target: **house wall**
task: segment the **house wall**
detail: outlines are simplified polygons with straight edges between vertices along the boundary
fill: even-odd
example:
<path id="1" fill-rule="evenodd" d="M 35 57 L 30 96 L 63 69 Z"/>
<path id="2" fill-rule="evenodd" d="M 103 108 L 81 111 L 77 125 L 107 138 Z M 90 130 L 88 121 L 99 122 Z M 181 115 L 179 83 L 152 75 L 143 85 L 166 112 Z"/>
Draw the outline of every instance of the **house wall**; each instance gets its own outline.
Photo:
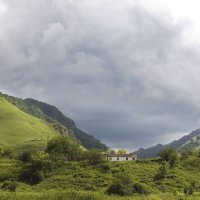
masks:
<path id="1" fill-rule="evenodd" d="M 122 161 L 128 161 L 135 160 L 135 158 L 129 157 L 127 157 L 129 159 L 127 160 L 126 157 L 109 157 L 108 156 L 108 160 L 115 161 L 119 161 L 117 162 Z"/>

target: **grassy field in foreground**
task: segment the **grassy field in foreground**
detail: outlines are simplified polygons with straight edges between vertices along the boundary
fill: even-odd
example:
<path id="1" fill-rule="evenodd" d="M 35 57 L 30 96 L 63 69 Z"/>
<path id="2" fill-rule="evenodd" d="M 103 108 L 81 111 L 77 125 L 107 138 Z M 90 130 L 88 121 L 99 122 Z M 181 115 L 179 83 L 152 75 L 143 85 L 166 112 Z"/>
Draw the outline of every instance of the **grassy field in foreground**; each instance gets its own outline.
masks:
<path id="1" fill-rule="evenodd" d="M 2 97 L 0 97 L 0 146 L 6 146 L 13 149 L 18 148 L 18 149 L 28 147 L 28 148 L 37 147 L 42 148 L 46 146 L 48 136 L 50 138 L 51 138 L 59 134 L 51 125 L 44 121 L 27 114 L 23 112 L 13 105 L 7 101 Z"/>
<path id="2" fill-rule="evenodd" d="M 49 200 L 74 200 L 88 200 L 93 199 L 102 200 L 140 200 L 138 199 L 147 200 L 156 200 L 160 199 L 171 200 L 196 200 L 200 199 L 200 170 L 197 168 L 189 168 L 182 165 L 181 163 L 173 169 L 169 169 L 165 180 L 157 181 L 152 180 L 154 176 L 157 172 L 160 164 L 152 160 L 147 160 L 124 162 L 118 163 L 108 162 L 109 168 L 105 169 L 104 164 L 92 165 L 82 162 L 67 162 L 60 168 L 52 171 L 45 174 L 45 179 L 37 185 L 32 186 L 18 181 L 17 177 L 20 170 L 20 162 L 15 160 L 7 159 L 0 159 L 0 188 L 5 180 L 14 180 L 17 184 L 16 192 L 7 192 L 2 189 L 0 192 L 0 200 L 25 200 L 27 199 L 40 200 L 44 199 Z M 134 195 L 122 197 L 118 196 L 110 196 L 106 194 L 106 190 L 112 183 L 117 173 L 122 172 L 129 175 L 134 182 L 145 184 L 149 188 L 150 194 L 148 195 Z M 195 182 L 195 187 L 194 194 L 190 196 L 183 195 L 184 187 L 192 183 L 190 182 Z"/>
<path id="3" fill-rule="evenodd" d="M 49 191 L 47 192 L 42 193 L 28 192 L 18 192 L 13 194 L 6 192 L 0 192 L 0 196 L 1 200 L 52 200 L 199 200 L 200 198 L 200 194 L 198 194 L 186 197 L 182 194 L 180 194 L 174 195 L 169 193 L 161 194 L 155 194 L 147 196 L 137 195 L 139 196 L 129 196 L 125 197 L 113 196 L 109 196 L 96 192 L 87 192 L 67 191 L 63 192 L 62 190 L 61 192 L 55 191 Z"/>

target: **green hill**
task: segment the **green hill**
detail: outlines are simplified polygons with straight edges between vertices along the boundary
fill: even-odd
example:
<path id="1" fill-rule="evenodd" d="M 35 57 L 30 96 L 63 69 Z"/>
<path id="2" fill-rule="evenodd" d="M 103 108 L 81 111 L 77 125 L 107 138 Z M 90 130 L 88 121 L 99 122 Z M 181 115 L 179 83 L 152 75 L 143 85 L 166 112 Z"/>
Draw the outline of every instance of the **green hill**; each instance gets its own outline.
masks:
<path id="1" fill-rule="evenodd" d="M 93 136 L 77 128 L 75 122 L 71 119 L 67 117 L 59 110 L 54 106 L 50 105 L 46 103 L 42 102 L 32 99 L 28 98 L 30 99 L 25 99 L 24 101 L 29 107 L 33 106 L 40 109 L 41 112 L 42 110 L 43 115 L 47 116 L 49 118 L 54 120 L 58 122 L 68 129 L 70 134 L 78 140 L 85 148 L 90 149 L 96 148 L 97 149 L 102 150 L 106 150 L 109 148 L 99 140 Z"/>
<path id="2" fill-rule="evenodd" d="M 48 173 L 47 178 L 37 185 L 33 186 L 17 181 L 17 188 L 16 192 L 11 192 L 0 190 L 0 199 L 11 200 L 31 199 L 38 200 L 46 199 L 47 200 L 105 200 L 159 200 L 163 199 L 168 200 L 200 200 L 200 181 L 199 177 L 200 175 L 199 166 L 200 158 L 194 158 L 198 165 L 195 167 L 188 163 L 191 158 L 180 161 L 178 166 L 172 169 L 167 166 L 167 174 L 165 179 L 161 180 L 154 180 L 155 173 L 156 175 L 160 167 L 160 163 L 156 159 L 152 160 L 148 159 L 135 161 L 115 162 L 108 162 L 97 165 L 92 165 L 80 162 L 67 162 L 61 167 Z M 116 177 L 122 171 L 124 175 L 128 175 L 134 183 L 141 183 L 149 191 L 150 195 L 143 195 L 135 194 L 122 197 L 117 195 L 115 196 L 110 196 L 106 194 L 107 188 L 112 184 Z M 17 180 L 18 174 L 20 171 L 19 163 L 15 160 L 1 159 L 0 157 L 0 187 L 5 183 L 1 180 Z M 185 188 L 192 183 L 194 183 L 194 195 L 184 195 L 184 188 Z"/>
<path id="3" fill-rule="evenodd" d="M 17 107 L 21 110 L 31 115 L 49 122 L 55 124 L 54 126 L 62 133 L 66 131 L 62 129 L 67 129 L 70 135 L 80 142 L 81 145 L 87 149 L 91 149 L 95 148 L 101 150 L 106 150 L 109 148 L 99 140 L 93 136 L 77 128 L 75 122 L 71 119 L 67 117 L 58 109 L 56 107 L 43 102 L 38 101 L 30 98 L 26 99 L 23 99 L 14 97 L 4 94 L 0 94 L 0 96 L 2 96 L 11 103 Z"/>
<path id="4" fill-rule="evenodd" d="M 1 146 L 5 146 L 11 148 L 25 148 L 26 146 L 31 147 L 38 147 L 40 148 L 45 147 L 48 139 L 53 137 L 59 134 L 59 132 L 55 130 L 55 129 L 52 124 L 46 122 L 46 121 L 37 118 L 25 113 L 10 103 L 4 98 L 0 96 L 0 144 Z"/>

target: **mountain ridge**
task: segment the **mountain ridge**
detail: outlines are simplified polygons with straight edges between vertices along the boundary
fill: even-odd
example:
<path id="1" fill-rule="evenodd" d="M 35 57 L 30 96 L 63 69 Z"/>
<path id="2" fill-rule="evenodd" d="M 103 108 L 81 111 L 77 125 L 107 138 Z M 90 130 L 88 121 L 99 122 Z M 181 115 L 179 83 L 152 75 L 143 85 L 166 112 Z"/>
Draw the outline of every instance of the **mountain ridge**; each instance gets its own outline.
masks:
<path id="1" fill-rule="evenodd" d="M 158 157 L 158 153 L 162 150 L 167 147 L 174 148 L 172 149 L 179 151 L 177 152 L 186 151 L 192 151 L 198 148 L 200 148 L 200 129 L 197 129 L 186 135 L 177 140 L 175 140 L 169 143 L 164 145 L 162 144 L 157 144 L 157 145 L 144 149 L 146 148 L 141 148 L 134 152 L 141 158 L 145 158 Z"/>
<path id="2" fill-rule="evenodd" d="M 47 141 L 53 137 L 57 136 L 61 133 L 57 130 L 52 126 L 54 125 L 43 120 L 30 115 L 22 111 L 12 104 L 5 99 L 4 97 L 0 96 L 0 146 L 4 146 L 13 149 L 22 149 L 34 147 L 33 148 L 41 149 L 45 148 Z"/>
<path id="3" fill-rule="evenodd" d="M 93 136 L 77 128 L 75 122 L 71 119 L 70 118 L 65 116 L 59 109 L 54 106 L 51 105 L 31 98 L 24 99 L 11 96 L 6 94 L 0 93 L 0 96 L 2 96 L 8 101 L 21 110 L 33 116 L 54 124 L 55 128 L 60 131 L 61 134 L 68 130 L 68 134 L 69 134 L 79 141 L 81 145 L 87 149 L 90 149 L 95 148 L 103 151 L 108 149 L 108 147 L 99 140 L 97 139 Z"/>

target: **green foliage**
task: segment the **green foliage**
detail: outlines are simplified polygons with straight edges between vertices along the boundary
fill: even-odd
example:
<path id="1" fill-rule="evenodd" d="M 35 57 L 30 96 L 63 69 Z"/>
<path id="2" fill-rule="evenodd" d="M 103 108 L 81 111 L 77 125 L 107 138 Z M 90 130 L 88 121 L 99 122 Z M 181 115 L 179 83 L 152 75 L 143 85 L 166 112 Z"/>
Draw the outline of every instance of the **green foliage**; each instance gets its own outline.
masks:
<path id="1" fill-rule="evenodd" d="M 44 180 L 45 176 L 44 177 L 44 173 L 45 172 L 34 169 L 30 166 L 23 168 L 20 174 L 19 175 L 19 180 L 29 184 L 34 185 L 39 183 Z"/>
<path id="2" fill-rule="evenodd" d="M 45 103 L 32 99 L 25 99 L 25 100 L 7 95 L 5 94 L 1 94 L 0 96 L 4 98 L 22 111 L 37 118 L 39 118 L 51 124 L 54 129 L 58 132 L 62 134 L 67 133 L 69 129 L 69 133 L 75 137 L 85 148 L 90 149 L 94 148 L 102 150 L 106 150 L 109 148 L 104 144 L 103 144 L 98 140 L 94 137 L 76 128 L 75 124 L 73 120 L 67 117 L 60 111 L 55 107 Z M 47 139 L 48 135 L 44 134 L 45 139 Z M 45 133 L 49 132 L 44 130 Z"/>
<path id="3" fill-rule="evenodd" d="M 126 154 L 128 152 L 127 149 L 119 149 L 118 152 L 118 154 Z"/>
<path id="4" fill-rule="evenodd" d="M 69 130 L 71 131 L 71 132 L 75 137 L 85 148 L 90 150 L 92 149 L 96 149 L 104 151 L 108 150 L 108 147 L 99 140 L 97 139 L 93 136 L 84 132 L 81 130 L 77 128 L 73 128 Z"/>
<path id="5" fill-rule="evenodd" d="M 91 150 L 86 152 L 85 151 L 84 158 L 84 159 L 88 161 L 90 164 L 95 165 L 102 163 L 104 159 L 103 158 L 103 157 L 99 151 L 94 149 Z"/>
<path id="6" fill-rule="evenodd" d="M 5 148 L 2 146 L 0 146 L 0 157 L 4 157 L 11 158 L 13 157 L 13 151 L 11 149 Z"/>
<path id="7" fill-rule="evenodd" d="M 15 182 L 9 181 L 5 181 L 1 187 L 1 189 L 6 190 L 11 192 L 15 192 L 17 187 L 17 183 Z"/>
<path id="8" fill-rule="evenodd" d="M 180 159 L 183 160 L 187 159 L 187 158 L 193 154 L 193 152 L 189 150 L 183 150 L 180 154 Z"/>
<path id="9" fill-rule="evenodd" d="M 110 196 L 110 194 L 114 194 L 122 196 L 127 195 L 131 195 L 133 192 L 133 182 L 131 178 L 127 175 L 123 173 L 118 173 L 114 181 L 107 190 L 107 192 Z"/>
<path id="10" fill-rule="evenodd" d="M 18 159 L 24 163 L 31 162 L 32 158 L 32 157 L 34 153 L 33 151 L 27 150 L 28 151 L 21 152 L 19 155 Z"/>
<path id="11" fill-rule="evenodd" d="M 37 147 L 35 148 L 41 149 L 45 147 L 47 142 L 47 137 L 51 138 L 59 134 L 60 133 L 56 132 L 52 126 L 44 121 L 36 118 L 23 112 L 13 105 L 7 101 L 2 97 L 0 97 L 0 146 L 4 146 L 4 150 L 5 152 L 7 148 L 11 150 L 13 149 L 16 152 L 17 149 L 27 149 L 33 147 Z M 10 157 L 10 152 L 7 151 L 7 155 L 8 154 L 8 152 Z"/>
<path id="12" fill-rule="evenodd" d="M 191 183 L 191 184 L 184 187 L 184 194 L 187 195 L 192 195 L 194 193 L 194 189 L 195 187 L 193 183 Z"/>
<path id="13" fill-rule="evenodd" d="M 100 164 L 100 167 L 101 171 L 105 173 L 105 172 L 109 172 L 111 170 L 111 166 L 110 166 L 109 162 L 104 162 Z"/>
<path id="14" fill-rule="evenodd" d="M 167 174 L 167 166 L 166 161 L 163 161 L 160 166 L 157 173 L 156 173 L 154 177 L 154 181 L 162 180 L 166 178 Z"/>
<path id="15" fill-rule="evenodd" d="M 167 200 L 178 200 L 187 198 L 187 200 L 198 200 L 200 197 L 200 173 L 199 168 L 191 166 L 188 168 L 185 164 L 187 160 L 194 159 L 199 159 L 196 154 L 189 155 L 187 159 L 180 161 L 178 165 L 173 169 L 169 167 L 167 162 L 160 163 L 155 159 L 148 159 L 135 161 L 119 162 L 102 161 L 98 164 L 93 164 L 93 165 L 85 160 L 79 161 L 66 161 L 58 158 L 60 156 L 53 156 L 43 152 L 36 152 L 31 157 L 31 161 L 23 163 L 13 159 L 3 158 L 0 159 L 0 188 L 4 183 L 5 181 L 16 182 L 17 180 L 17 188 L 15 197 L 11 192 L 0 191 L 0 199 L 30 199 L 70 199 L 106 199 L 110 200 L 112 199 L 123 200 L 134 199 L 157 200 L 163 198 Z M 153 181 L 153 178 L 159 171 L 165 174 L 165 178 Z M 167 174 L 163 168 L 159 170 L 163 165 L 167 168 Z M 45 195 L 46 191 L 49 191 L 49 196 Z M 164 188 L 164 194 L 161 194 L 162 188 Z M 195 184 L 190 182 L 195 180 Z M 108 191 L 110 195 L 104 192 Z M 193 191 L 191 195 L 191 187 Z M 6 196 L 8 192 L 10 196 Z M 56 194 L 52 193 L 53 190 Z"/>
<path id="16" fill-rule="evenodd" d="M 113 194 L 122 196 L 134 194 L 146 195 L 150 193 L 149 188 L 144 184 L 138 183 L 134 183 L 129 175 L 122 173 L 118 173 L 120 174 L 117 174 L 115 179 L 113 183 L 109 186 L 106 192 L 110 195 Z"/>
<path id="17" fill-rule="evenodd" d="M 54 166 L 56 163 L 53 162 L 50 157 L 48 153 L 39 153 L 35 154 L 33 157 L 32 155 L 31 164 L 31 168 L 34 170 L 38 171 L 42 171 L 47 172 L 45 171 L 53 170 Z"/>
<path id="18" fill-rule="evenodd" d="M 8 148 L 5 148 L 3 153 L 2 156 L 5 157 L 9 158 L 13 158 L 14 153 L 12 152 L 14 151 Z"/>
<path id="19" fill-rule="evenodd" d="M 170 148 L 166 148 L 160 152 L 159 155 L 160 156 L 162 161 L 165 161 L 169 163 L 170 167 L 171 168 L 175 167 L 176 164 L 178 160 L 177 152 L 174 150 Z"/>
<path id="20" fill-rule="evenodd" d="M 0 183 L 1 187 L 5 180 L 16 181 L 18 185 L 17 188 L 16 195 L 19 195 L 18 200 L 26 198 L 25 197 L 26 192 L 29 199 L 36 199 L 40 197 L 40 200 L 46 198 L 57 199 L 58 195 L 51 194 L 51 190 L 61 193 L 67 191 L 71 192 L 74 190 L 77 195 L 71 196 L 71 199 L 76 198 L 80 191 L 80 198 L 81 200 L 81 195 L 101 200 L 102 199 L 135 199 L 139 200 L 144 199 L 161 199 L 162 195 L 161 194 L 162 188 L 165 188 L 166 194 L 162 194 L 164 199 L 173 199 L 180 200 L 180 198 L 185 198 L 183 193 L 185 186 L 190 186 L 192 181 L 196 182 L 193 195 L 188 195 L 186 199 L 190 200 L 199 199 L 198 193 L 200 190 L 200 179 L 199 181 L 200 171 L 193 168 L 188 169 L 180 163 L 174 170 L 167 167 L 167 174 L 164 180 L 160 180 L 156 182 L 153 182 L 153 175 L 157 173 L 160 166 L 160 163 L 150 159 L 126 162 L 103 162 L 97 165 L 91 165 L 90 163 L 82 161 L 78 161 L 63 162 L 61 166 L 53 156 L 53 158 L 47 154 L 36 153 L 31 158 L 35 160 L 47 160 L 50 166 L 54 165 L 54 167 L 49 170 L 46 164 L 38 164 L 38 161 L 33 166 L 37 168 L 37 170 L 31 170 L 32 166 L 32 162 L 24 163 L 9 159 L 0 159 Z M 127 188 L 131 188 L 132 192 L 130 196 L 121 197 L 103 194 L 118 178 L 119 172 L 128 176 L 133 182 L 132 186 L 124 189 L 127 194 L 130 190 Z M 24 170 L 24 180 L 16 178 Z M 107 163 L 111 169 L 103 171 L 104 167 L 107 168 Z M 68 199 L 69 195 L 65 196 L 59 195 L 64 199 Z M 48 191 L 49 197 L 45 197 L 45 191 Z M 37 193 L 35 197 L 28 192 Z M 149 194 L 149 196 L 142 197 L 141 195 Z M 23 191 L 24 197 L 19 194 Z M 112 171 L 118 171 L 118 173 L 112 173 Z M 0 193 L 0 199 L 3 199 L 1 195 Z M 126 181 L 122 181 L 123 184 Z"/>
<path id="21" fill-rule="evenodd" d="M 2 156 L 4 152 L 4 150 L 3 146 L 0 146 L 0 156 Z"/>
<path id="22" fill-rule="evenodd" d="M 144 184 L 139 183 L 135 183 L 134 185 L 133 183 L 133 193 L 141 194 L 142 195 L 148 195 L 150 192 L 148 187 Z"/>
<path id="23" fill-rule="evenodd" d="M 24 165 L 19 175 L 19 180 L 32 185 L 37 184 L 42 181 L 43 181 L 45 177 L 45 173 L 54 169 L 56 163 L 53 162 L 47 153 L 39 153 L 39 152 L 30 156 L 29 154 L 27 155 L 28 157 L 25 156 L 24 158 L 26 162 L 25 163 L 29 162 L 27 163 L 29 164 Z"/>
<path id="24" fill-rule="evenodd" d="M 47 152 L 52 155 L 57 156 L 63 156 L 68 160 L 78 160 L 80 156 L 81 150 L 80 145 L 74 140 L 68 136 L 58 136 L 49 141 L 47 145 L 46 152 Z"/>

